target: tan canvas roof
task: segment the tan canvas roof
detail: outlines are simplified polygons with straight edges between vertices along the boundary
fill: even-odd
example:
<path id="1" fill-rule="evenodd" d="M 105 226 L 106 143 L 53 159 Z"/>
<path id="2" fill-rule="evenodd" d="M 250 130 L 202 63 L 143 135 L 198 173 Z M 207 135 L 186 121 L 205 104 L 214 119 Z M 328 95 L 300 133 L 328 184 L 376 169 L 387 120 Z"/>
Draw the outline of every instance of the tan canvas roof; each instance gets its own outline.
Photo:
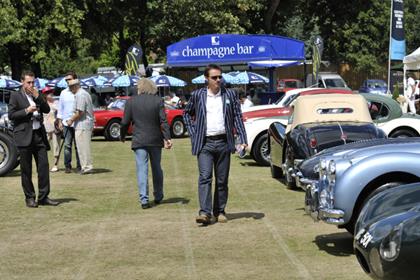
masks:
<path id="1" fill-rule="evenodd" d="M 294 108 L 292 118 L 292 123 L 288 125 L 288 131 L 292 129 L 299 124 L 337 121 L 342 122 L 365 122 L 372 123 L 372 121 L 365 98 L 358 94 L 320 94 L 316 95 L 299 96 L 292 104 Z"/>

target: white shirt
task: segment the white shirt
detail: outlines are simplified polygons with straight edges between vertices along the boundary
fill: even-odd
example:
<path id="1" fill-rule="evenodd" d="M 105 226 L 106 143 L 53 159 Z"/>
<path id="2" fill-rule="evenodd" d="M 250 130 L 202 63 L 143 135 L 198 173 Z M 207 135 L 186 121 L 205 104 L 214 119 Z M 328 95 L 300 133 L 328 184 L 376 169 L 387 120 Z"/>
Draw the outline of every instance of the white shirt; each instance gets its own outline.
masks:
<path id="1" fill-rule="evenodd" d="M 206 136 L 212 136 L 216 135 L 225 134 L 225 127 L 223 109 L 223 101 L 220 89 L 215 96 L 208 88 L 207 90 L 206 115 L 206 119 L 207 127 Z"/>
<path id="2" fill-rule="evenodd" d="M 247 98 L 246 98 L 243 104 L 241 104 L 241 108 L 242 112 L 243 110 L 251 107 L 254 106 L 253 102 Z"/>
<path id="3" fill-rule="evenodd" d="M 68 89 L 70 88 L 66 88 L 61 92 L 60 96 L 58 109 L 57 114 L 57 118 L 61 119 L 64 126 L 68 126 L 66 121 L 72 117 L 73 113 L 75 98 L 74 94 Z M 74 124 L 71 125 L 74 126 Z"/>
<path id="4" fill-rule="evenodd" d="M 33 130 L 39 129 L 41 126 L 40 121 L 37 120 L 38 115 L 39 117 L 39 113 L 38 111 L 34 111 L 33 114 L 33 119 L 32 126 Z M 36 106 L 35 102 L 33 100 L 33 96 L 31 95 L 25 94 L 25 95 L 31 106 Z"/>
<path id="5" fill-rule="evenodd" d="M 171 103 L 175 105 L 179 102 L 180 98 L 178 96 L 174 95 L 171 99 Z"/>

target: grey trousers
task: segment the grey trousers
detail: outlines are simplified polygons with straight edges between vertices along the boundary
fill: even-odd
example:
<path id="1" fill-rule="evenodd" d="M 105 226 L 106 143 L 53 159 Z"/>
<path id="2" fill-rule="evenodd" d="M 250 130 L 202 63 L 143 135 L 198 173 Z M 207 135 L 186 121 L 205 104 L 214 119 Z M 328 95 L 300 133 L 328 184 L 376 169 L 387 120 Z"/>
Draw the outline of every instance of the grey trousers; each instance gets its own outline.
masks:
<path id="1" fill-rule="evenodd" d="M 197 156 L 198 160 L 199 175 L 198 192 L 200 207 L 199 214 L 209 216 L 212 214 L 217 217 L 221 213 L 225 214 L 225 209 L 228 197 L 228 181 L 230 165 L 230 152 L 226 140 L 221 139 L 219 140 L 212 140 L 206 139 L 205 145 Z M 212 204 L 212 188 L 213 168 L 215 175 L 215 181 L 214 198 Z"/>

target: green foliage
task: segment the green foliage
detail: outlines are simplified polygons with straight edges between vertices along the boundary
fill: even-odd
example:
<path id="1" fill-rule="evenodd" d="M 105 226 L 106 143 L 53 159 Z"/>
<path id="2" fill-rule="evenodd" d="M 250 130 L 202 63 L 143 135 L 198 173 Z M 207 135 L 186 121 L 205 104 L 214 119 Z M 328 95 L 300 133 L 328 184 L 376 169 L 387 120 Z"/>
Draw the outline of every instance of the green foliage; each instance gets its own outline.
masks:
<path id="1" fill-rule="evenodd" d="M 20 61 L 23 66 L 40 66 L 44 76 L 55 77 L 73 67 L 82 73 L 91 73 L 97 65 L 104 66 L 124 66 L 125 52 L 132 43 L 139 43 L 143 48 L 145 62 L 164 62 L 166 55 L 166 47 L 175 42 L 202 34 L 221 33 L 250 34 L 263 34 L 265 29 L 274 34 L 300 39 L 306 43 L 306 56 L 312 55 L 310 46 L 315 35 L 320 35 L 324 40 L 324 51 L 322 59 L 337 63 L 348 62 L 357 70 L 376 72 L 382 69 L 388 58 L 390 1 L 374 0 L 370 1 L 296 0 L 236 0 L 201 0 L 175 0 L 169 1 L 147 0 L 77 0 L 73 1 L 53 0 L 0 0 L 0 67 L 11 66 L 11 56 Z M 416 49 L 420 44 L 420 9 L 419 0 L 404 0 L 404 13 L 407 53 Z M 273 14 L 270 9 L 276 9 Z"/>
<path id="2" fill-rule="evenodd" d="M 394 83 L 392 97 L 394 100 L 398 100 L 396 99 L 400 96 L 399 91 L 398 83 L 396 83 L 395 85 Z"/>

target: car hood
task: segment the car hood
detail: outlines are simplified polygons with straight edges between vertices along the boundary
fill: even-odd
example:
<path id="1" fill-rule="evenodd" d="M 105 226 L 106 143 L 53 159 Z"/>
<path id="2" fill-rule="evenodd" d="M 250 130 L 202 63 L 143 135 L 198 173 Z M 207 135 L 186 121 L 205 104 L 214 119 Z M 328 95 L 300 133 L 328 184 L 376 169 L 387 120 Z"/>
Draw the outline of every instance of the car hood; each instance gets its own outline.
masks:
<path id="1" fill-rule="evenodd" d="M 123 112 L 123 110 L 113 109 L 109 110 L 98 110 L 94 111 L 94 115 L 97 119 L 99 117 L 113 115 L 118 114 L 122 114 Z"/>
<path id="2" fill-rule="evenodd" d="M 375 154 L 376 155 L 380 153 L 401 151 L 402 152 L 413 151 L 420 153 L 420 137 L 412 137 L 410 138 L 396 138 L 384 139 L 382 138 L 378 139 L 364 140 L 346 144 L 326 149 L 314 155 L 301 163 L 298 168 L 304 178 L 313 179 L 317 179 L 319 174 L 314 171 L 314 168 L 319 162 L 321 158 L 326 157 L 333 159 L 338 159 L 345 158 L 354 162 L 358 161 L 358 160 Z"/>

